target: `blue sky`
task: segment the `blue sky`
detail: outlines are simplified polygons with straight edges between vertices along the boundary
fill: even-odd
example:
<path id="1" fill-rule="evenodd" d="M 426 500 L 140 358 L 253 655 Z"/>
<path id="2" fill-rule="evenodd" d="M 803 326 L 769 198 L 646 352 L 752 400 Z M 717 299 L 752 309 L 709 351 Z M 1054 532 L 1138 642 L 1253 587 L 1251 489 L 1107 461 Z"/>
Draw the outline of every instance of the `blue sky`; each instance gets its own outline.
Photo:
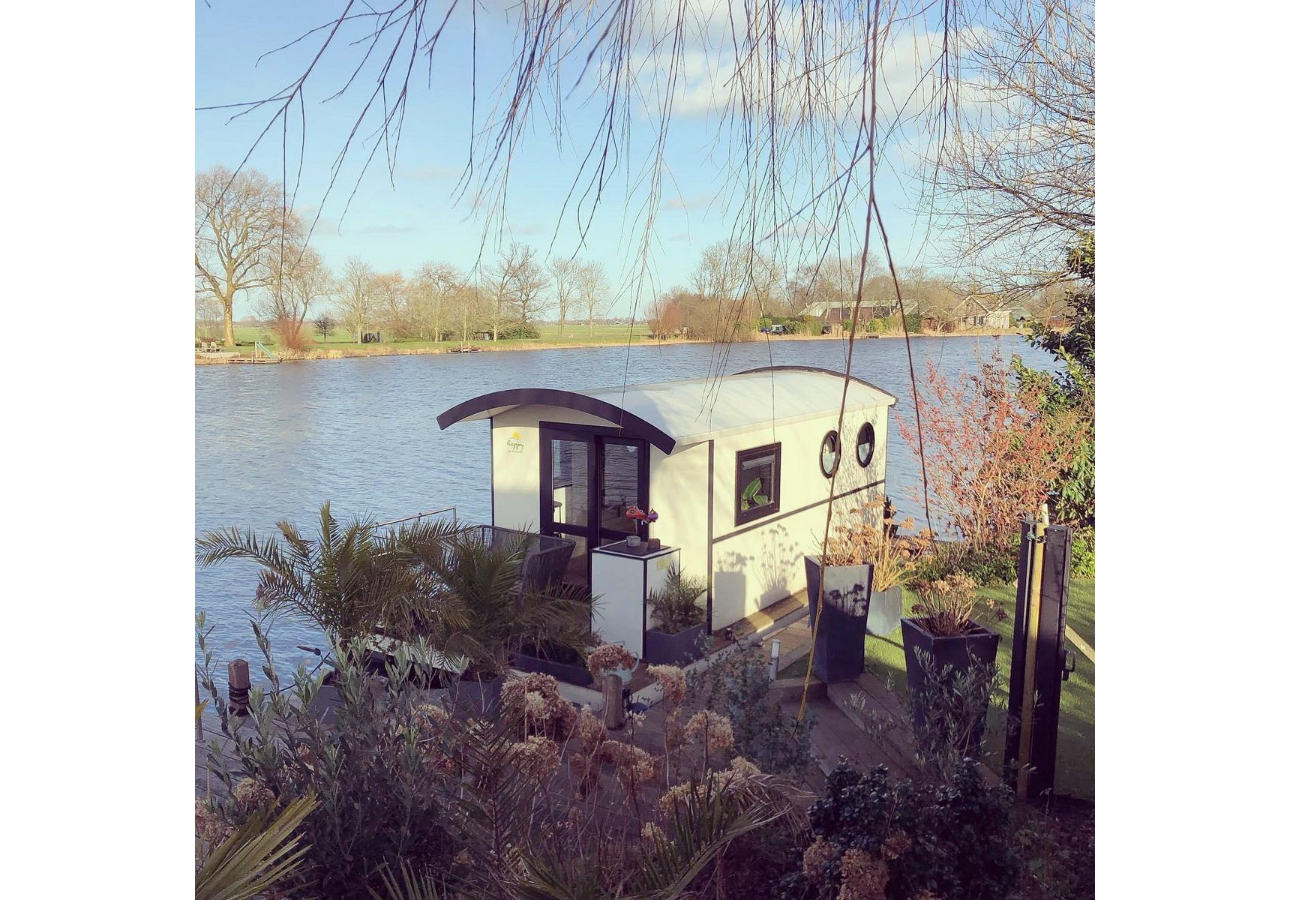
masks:
<path id="1" fill-rule="evenodd" d="M 365 124 L 324 208 L 312 243 L 336 269 L 351 255 L 362 256 L 378 270 L 411 273 L 425 261 L 447 261 L 467 270 L 479 256 L 486 225 L 453 190 L 467 160 L 470 137 L 470 19 L 462 16 L 444 35 L 436 57 L 432 90 L 427 92 L 423 70 L 414 84 L 392 181 L 381 149 L 341 219 L 363 158 L 372 150 L 371 126 Z M 213 0 L 196 5 L 196 103 L 198 107 L 260 99 L 293 80 L 311 57 L 316 41 L 258 61 L 260 55 L 333 18 L 344 2 L 257 2 Z M 714 139 L 718 120 L 693 93 L 710 87 L 688 85 L 688 104 L 672 123 L 666 157 L 668 168 L 650 256 L 652 286 L 658 290 L 685 283 L 705 246 L 731 236 L 726 146 Z M 573 252 L 578 232 L 568 217 L 556 235 L 557 215 L 571 185 L 599 111 L 594 102 L 579 108 L 585 90 L 565 105 L 566 124 L 572 133 L 559 148 L 542 110 L 537 110 L 512 169 L 502 238 L 532 243 L 541 258 Z M 294 184 L 301 161 L 297 207 L 311 218 L 322 201 L 334 161 L 372 84 L 370 73 L 339 99 L 319 102 L 340 86 L 359 57 L 360 49 L 344 46 L 322 63 L 306 98 L 307 140 L 300 160 L 300 118 L 293 114 L 287 137 L 287 184 Z M 632 227 L 643 204 L 620 177 L 609 185 L 581 256 L 602 261 L 616 287 L 633 280 L 638 238 Z M 879 195 L 897 264 L 931 261 L 923 242 L 925 224 L 914 215 L 918 191 L 906 174 L 886 168 L 878 179 Z M 268 120 L 261 110 L 229 123 L 230 111 L 199 111 L 196 115 L 196 168 L 238 165 Z M 478 114 L 481 122 L 493 108 L 492 88 L 512 58 L 513 27 L 498 16 L 480 21 Z M 282 131 L 276 124 L 248 163 L 280 180 L 283 176 Z M 491 260 L 498 236 L 494 227 L 483 250 L 485 263 Z M 631 300 L 623 295 L 609 314 L 630 314 Z M 643 137 L 632 143 L 633 165 L 643 157 Z M 241 299 L 238 314 L 249 311 L 249 299 Z"/>

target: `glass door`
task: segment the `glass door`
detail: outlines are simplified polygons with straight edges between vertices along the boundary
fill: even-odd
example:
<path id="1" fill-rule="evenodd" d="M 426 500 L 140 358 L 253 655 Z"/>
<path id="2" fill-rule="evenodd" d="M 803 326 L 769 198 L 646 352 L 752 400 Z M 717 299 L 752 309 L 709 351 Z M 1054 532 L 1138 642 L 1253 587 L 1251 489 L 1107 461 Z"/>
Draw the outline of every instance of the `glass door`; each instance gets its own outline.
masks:
<path id="1" fill-rule="evenodd" d="M 648 510 L 648 447 L 644 442 L 601 434 L 589 428 L 576 426 L 556 427 L 543 425 L 541 431 L 541 532 L 575 539 L 575 550 L 566 573 L 566 581 L 588 583 L 588 553 L 596 546 L 621 540 L 638 532 L 636 523 L 625 515 L 633 505 Z"/>
<path id="2" fill-rule="evenodd" d="M 609 438 L 599 438 L 599 497 L 598 544 L 612 543 L 633 534 L 646 536 L 643 529 L 638 531 L 638 524 L 626 516 L 627 510 L 634 506 L 648 510 L 648 503 L 645 497 L 647 450 L 643 442 Z"/>

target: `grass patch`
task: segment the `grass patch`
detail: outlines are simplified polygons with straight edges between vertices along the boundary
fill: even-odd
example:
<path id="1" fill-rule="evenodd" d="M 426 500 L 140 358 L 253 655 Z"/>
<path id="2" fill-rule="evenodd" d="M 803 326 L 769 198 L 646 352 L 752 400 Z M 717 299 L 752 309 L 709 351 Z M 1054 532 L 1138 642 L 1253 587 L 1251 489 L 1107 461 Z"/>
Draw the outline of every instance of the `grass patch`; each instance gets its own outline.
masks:
<path id="1" fill-rule="evenodd" d="M 1077 653 L 1076 668 L 1069 681 L 1063 683 L 1055 780 L 1056 793 L 1094 800 L 1094 696 L 1095 676 L 1094 665 L 1068 642 L 1067 647 Z M 903 697 L 907 691 L 904 651 L 901 633 L 899 629 L 887 636 L 868 635 L 866 642 L 866 669 Z M 1071 581 L 1067 615 L 1067 624 L 1091 645 L 1096 647 L 1094 605 L 1095 579 Z M 997 659 L 1006 691 L 1012 661 L 1011 656 L 1014 622 L 1011 616 L 1006 622 L 989 622 L 988 626 L 1002 634 Z M 992 598 L 1011 614 L 1015 606 L 1015 587 L 982 588 L 979 596 Z M 803 658 L 780 672 L 781 678 L 804 677 L 807 669 L 807 657 Z M 905 613 L 909 616 L 914 594 L 905 591 Z M 996 737 L 995 757 L 1002 759 L 1002 734 Z"/>

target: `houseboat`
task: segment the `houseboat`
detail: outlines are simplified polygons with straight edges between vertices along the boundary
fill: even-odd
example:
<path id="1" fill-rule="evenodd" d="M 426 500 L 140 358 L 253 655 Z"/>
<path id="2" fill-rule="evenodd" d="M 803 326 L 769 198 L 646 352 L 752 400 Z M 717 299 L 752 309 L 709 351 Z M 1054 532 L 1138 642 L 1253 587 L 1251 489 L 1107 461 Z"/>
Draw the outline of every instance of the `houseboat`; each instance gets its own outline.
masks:
<path id="1" fill-rule="evenodd" d="M 889 409 L 897 400 L 891 393 L 853 376 L 847 389 L 845 418 L 838 429 L 845 375 L 831 370 L 798 366 L 771 366 L 720 377 L 583 390 L 520 388 L 484 394 L 454 406 L 437 417 L 441 429 L 466 421 L 490 422 L 493 525 L 570 538 L 575 544 L 566 579 L 582 581 L 599 599 L 596 628 L 606 641 L 620 642 L 640 655 L 650 623 L 649 591 L 660 588 L 672 566 L 707 584 L 708 631 L 716 632 L 806 588 L 803 556 L 820 552 L 831 481 L 835 481 L 835 513 L 858 508 L 884 494 Z M 628 538 L 657 538 L 660 546 L 629 546 Z M 658 513 L 650 525 L 635 518 L 641 510 Z"/>

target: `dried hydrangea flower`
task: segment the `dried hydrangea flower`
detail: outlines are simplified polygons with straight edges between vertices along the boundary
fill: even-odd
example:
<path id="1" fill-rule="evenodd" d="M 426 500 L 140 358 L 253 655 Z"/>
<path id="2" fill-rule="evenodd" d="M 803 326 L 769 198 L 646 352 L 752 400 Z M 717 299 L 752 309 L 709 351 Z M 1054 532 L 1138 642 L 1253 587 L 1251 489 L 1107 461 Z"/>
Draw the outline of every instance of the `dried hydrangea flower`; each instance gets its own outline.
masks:
<path id="1" fill-rule="evenodd" d="M 213 847 L 221 843 L 230 831 L 229 825 L 223 820 L 218 811 L 206 801 L 197 798 L 195 812 L 195 833 Z"/>
<path id="2" fill-rule="evenodd" d="M 912 841 L 907 833 L 902 830 L 898 830 L 888 837 L 882 845 L 881 852 L 884 859 L 889 860 L 895 860 L 910 850 L 912 846 Z"/>
<path id="3" fill-rule="evenodd" d="M 842 885 L 837 900 L 885 900 L 887 883 L 889 879 L 889 870 L 886 862 L 861 849 L 853 848 L 844 853 L 841 861 Z"/>
<path id="4" fill-rule="evenodd" d="M 233 794 L 235 800 L 246 810 L 253 810 L 271 806 L 276 803 L 276 795 L 267 785 L 253 778 L 248 777 L 241 780 L 234 789 Z"/>
<path id="5" fill-rule="evenodd" d="M 665 832 L 658 824 L 651 822 L 647 822 L 642 826 L 641 835 L 642 841 L 655 847 L 660 847 L 668 842 Z"/>
<path id="6" fill-rule="evenodd" d="M 837 858 L 839 854 L 839 846 L 819 836 L 803 853 L 803 873 L 808 880 L 817 885 L 824 883 L 825 879 L 824 865 Z"/>
<path id="7" fill-rule="evenodd" d="M 630 792 L 653 778 L 655 770 L 655 760 L 649 753 L 636 746 L 617 741 L 606 741 L 602 747 L 615 766 L 615 773 L 622 787 Z"/>
<path id="8" fill-rule="evenodd" d="M 637 659 L 635 655 L 624 647 L 617 644 L 601 644 L 588 655 L 588 668 L 593 674 L 598 676 L 608 671 L 624 669 L 630 670 L 635 668 L 637 664 Z"/>
<path id="9" fill-rule="evenodd" d="M 652 665 L 647 668 L 648 675 L 656 679 L 662 687 L 665 699 L 671 702 L 680 702 L 684 700 L 686 691 L 686 681 L 684 671 L 679 667 L 667 665 Z"/>
<path id="10" fill-rule="evenodd" d="M 554 775 L 559 763 L 559 747 L 553 740 L 539 736 L 528 736 L 524 742 L 513 745 L 514 757 L 517 767 L 533 780 L 543 782 L 548 780 Z"/>
<path id="11" fill-rule="evenodd" d="M 732 747 L 734 742 L 733 730 L 730 720 L 726 717 L 708 710 L 700 710 L 691 717 L 685 728 L 685 734 L 688 742 L 704 742 L 706 751 L 710 753 Z"/>

